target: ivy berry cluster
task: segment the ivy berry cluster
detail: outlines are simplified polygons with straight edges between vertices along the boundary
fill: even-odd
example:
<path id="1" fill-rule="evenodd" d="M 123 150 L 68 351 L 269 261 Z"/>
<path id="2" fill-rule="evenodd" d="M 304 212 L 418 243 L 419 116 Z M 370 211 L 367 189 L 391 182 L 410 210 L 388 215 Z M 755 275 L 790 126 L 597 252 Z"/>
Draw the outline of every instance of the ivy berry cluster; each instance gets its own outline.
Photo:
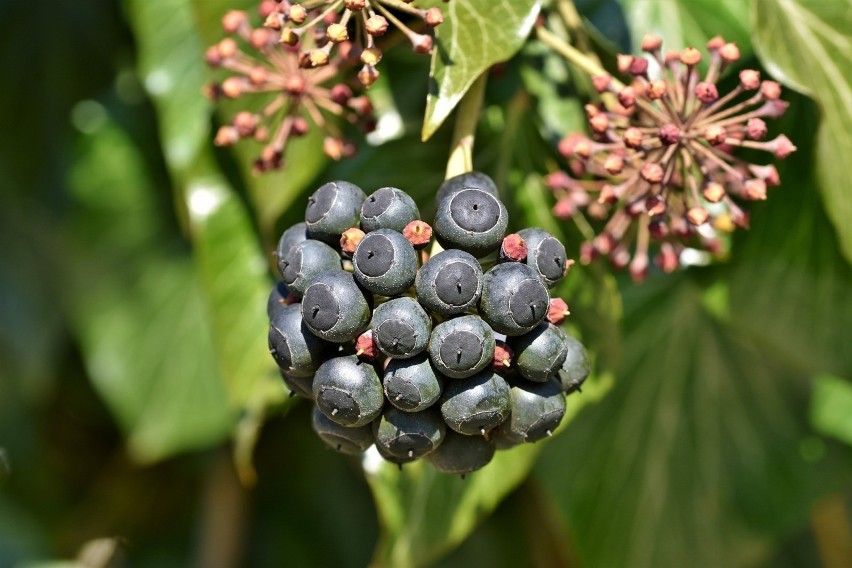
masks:
<path id="1" fill-rule="evenodd" d="M 497 450 L 537 441 L 551 435 L 564 417 L 566 394 L 578 390 L 591 369 L 584 346 L 558 326 L 567 314 L 566 302 L 548 294 L 571 267 L 563 245 L 545 230 L 530 228 L 506 236 L 508 213 L 491 178 L 475 172 L 448 179 L 437 192 L 437 212 L 433 227 L 422 221 L 415 201 L 402 190 L 385 186 L 368 197 L 356 184 L 340 181 L 324 184 L 309 198 L 304 221 L 284 231 L 276 251 L 281 280 L 271 293 L 268 305 L 270 350 L 290 391 L 314 401 L 313 428 L 326 444 L 343 453 L 358 454 L 374 444 L 383 458 L 400 465 L 422 457 L 440 472 L 464 474 L 486 466 Z M 425 251 L 434 235 L 438 245 L 429 257 Z"/>

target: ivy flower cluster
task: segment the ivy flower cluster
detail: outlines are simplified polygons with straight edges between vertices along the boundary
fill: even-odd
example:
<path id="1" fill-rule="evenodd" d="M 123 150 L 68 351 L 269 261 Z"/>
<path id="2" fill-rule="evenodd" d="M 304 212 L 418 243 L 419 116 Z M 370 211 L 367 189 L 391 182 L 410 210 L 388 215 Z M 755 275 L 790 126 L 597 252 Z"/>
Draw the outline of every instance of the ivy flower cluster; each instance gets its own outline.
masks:
<path id="1" fill-rule="evenodd" d="M 210 66 L 228 71 L 232 74 L 221 82 L 210 85 L 206 92 L 211 98 L 239 99 L 243 97 L 262 97 L 265 103 L 259 110 L 244 110 L 237 113 L 230 123 L 219 129 L 214 140 L 215 145 L 229 146 L 243 139 L 254 139 L 264 145 L 254 164 L 255 174 L 282 168 L 288 142 L 294 137 L 304 136 L 314 126 L 324 133 L 323 151 L 331 158 L 337 160 L 354 155 L 356 146 L 344 136 L 338 124 L 341 118 L 368 131 L 375 126 L 371 101 L 364 95 L 357 96 L 345 79 L 343 71 L 350 64 L 341 54 L 330 57 L 320 66 L 310 64 L 311 56 L 299 50 L 297 46 L 281 42 L 279 33 L 268 26 L 252 27 L 246 12 L 233 10 L 222 18 L 222 26 L 227 36 L 207 50 L 205 57 Z M 261 6 L 261 15 L 269 19 L 272 7 L 265 1 Z"/>
<path id="2" fill-rule="evenodd" d="M 342 54 L 344 58 L 363 64 L 357 75 L 362 85 L 369 88 L 379 77 L 378 64 L 382 58 L 382 52 L 375 39 L 388 33 L 392 25 L 404 35 L 416 53 L 427 54 L 432 52 L 433 42 L 431 35 L 414 31 L 403 22 L 394 12 L 398 12 L 422 21 L 426 28 L 433 28 L 443 22 L 443 14 L 439 8 L 420 9 L 412 5 L 412 0 L 265 0 L 262 4 L 262 14 L 265 18 L 265 27 L 277 32 L 281 43 L 300 49 L 301 55 L 300 64 L 304 67 L 321 67 L 327 65 L 336 53 Z"/>
<path id="3" fill-rule="evenodd" d="M 545 180 L 557 199 L 553 213 L 563 219 L 586 215 L 606 222 L 603 230 L 581 248 L 581 260 L 588 263 L 597 256 L 606 254 L 617 268 L 628 268 L 635 281 L 641 281 L 647 273 L 653 242 L 658 266 L 670 272 L 682 264 L 682 251 L 687 247 L 719 254 L 723 248 L 723 236 L 738 227 L 748 227 L 749 218 L 741 203 L 766 199 L 769 188 L 780 184 L 779 174 L 773 164 L 756 164 L 734 154 L 739 149 L 759 150 L 781 160 L 797 149 L 784 134 L 767 140 L 768 129 L 765 119 L 780 117 L 786 110 L 779 83 L 762 79 L 757 69 L 740 70 L 738 84 L 727 92 L 720 92 L 719 77 L 741 57 L 737 46 L 717 36 L 708 42 L 709 61 L 703 77 L 698 68 L 703 56 L 699 50 L 690 47 L 679 52 L 663 52 L 661 38 L 647 34 L 641 43 L 646 56 L 619 55 L 618 72 L 631 79 L 627 85 L 609 75 L 594 76 L 592 81 L 605 103 L 585 106 L 591 136 L 568 135 L 559 142 L 559 152 L 568 161 L 568 171 L 555 171 Z"/>

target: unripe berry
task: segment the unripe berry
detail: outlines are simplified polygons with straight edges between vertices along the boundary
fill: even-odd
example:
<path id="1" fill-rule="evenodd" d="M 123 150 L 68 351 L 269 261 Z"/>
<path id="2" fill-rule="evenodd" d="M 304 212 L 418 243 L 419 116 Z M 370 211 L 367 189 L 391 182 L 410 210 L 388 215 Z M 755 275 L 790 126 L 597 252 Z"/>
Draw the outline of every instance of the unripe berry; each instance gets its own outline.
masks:
<path id="1" fill-rule="evenodd" d="M 386 187 L 373 192 L 364 202 L 360 214 L 360 221 L 362 229 L 367 232 L 379 229 L 391 229 L 400 233 L 410 222 L 420 218 L 419 210 L 413 199 L 406 193 L 398 188 Z"/>
<path id="2" fill-rule="evenodd" d="M 463 313 L 475 305 L 479 299 L 482 287 L 482 271 L 480 265 L 473 256 L 463 251 L 450 249 L 432 256 L 421 268 L 416 275 L 415 286 L 418 301 L 428 310 L 443 315 L 454 315 Z"/>
<path id="3" fill-rule="evenodd" d="M 517 263 L 497 264 L 483 276 L 482 293 L 479 304 L 480 313 L 485 321 L 497 332 L 512 336 L 524 334 L 535 328 L 546 316 L 549 303 L 549 295 L 537 270 L 525 264 Z"/>
<path id="4" fill-rule="evenodd" d="M 318 407 L 314 405 L 312 413 L 312 428 L 327 445 L 339 452 L 349 455 L 357 455 L 369 448 L 373 443 L 373 429 L 371 424 L 367 424 L 357 427 L 350 427 L 339 424 L 327 418 Z"/>
<path id="5" fill-rule="evenodd" d="M 308 233 L 311 238 L 322 240 L 330 244 L 337 244 L 342 233 L 347 229 L 358 225 L 360 220 L 360 211 L 366 197 L 363 191 L 356 185 L 343 181 L 337 181 L 324 184 L 311 195 L 308 201 L 305 217 Z"/>
<path id="6" fill-rule="evenodd" d="M 383 379 L 384 391 L 388 401 L 394 406 L 406 412 L 418 412 L 433 405 L 440 397 L 443 389 L 444 379 L 434 368 L 427 354 L 422 353 L 408 359 L 393 359 L 388 362 Z"/>
<path id="7" fill-rule="evenodd" d="M 402 297 L 391 300 L 380 305 L 375 309 L 371 325 L 374 339 L 379 350 L 389 357 L 400 359 L 410 358 L 422 352 L 426 349 L 432 329 L 431 319 L 415 299 L 407 297 Z"/>
<path id="8" fill-rule="evenodd" d="M 449 427 L 460 434 L 471 435 L 484 435 L 504 421 L 511 413 L 509 386 L 501 376 L 490 370 L 484 370 L 463 381 L 448 381 L 439 404 L 442 417 Z"/>
<path id="9" fill-rule="evenodd" d="M 444 248 L 458 248 L 478 257 L 483 256 L 497 249 L 505 233 L 508 222 L 508 213 L 502 202 L 486 191 L 479 189 L 462 189 L 439 202 L 434 227 L 436 237 Z"/>
<path id="10" fill-rule="evenodd" d="M 376 446 L 382 456 L 386 459 L 395 463 L 404 463 L 412 461 L 429 453 L 440 446 L 445 436 L 446 426 L 439 416 L 429 409 L 414 413 L 401 411 L 391 406 L 385 408 L 380 418 L 373 423 L 373 432 Z"/>
<path id="11" fill-rule="evenodd" d="M 492 329 L 479 317 L 470 315 L 454 318 L 443 322 L 434 327 L 428 346 L 430 359 L 437 370 L 445 376 L 458 379 L 470 377 L 486 367 L 492 361 L 495 345 L 495 341 Z"/>
<path id="12" fill-rule="evenodd" d="M 353 256 L 354 275 L 356 280 L 369 291 L 386 296 L 393 296 L 402 293 L 413 285 L 417 274 L 417 255 L 412 245 L 398 232 L 388 229 L 378 229 L 366 234 L 357 247 Z"/>
<path id="13" fill-rule="evenodd" d="M 313 375 L 327 355 L 333 351 L 333 346 L 318 338 L 310 332 L 304 325 L 299 304 L 290 304 L 281 308 L 275 315 L 271 322 L 268 335 L 268 341 L 270 352 L 280 368 L 290 376 L 308 376 Z"/>
<path id="14" fill-rule="evenodd" d="M 339 343 L 353 340 L 368 327 L 371 315 L 371 299 L 363 289 L 357 285 L 351 273 L 339 269 L 321 273 L 306 290 L 301 304 L 302 314 L 305 324 L 312 333 L 328 341 Z"/>
<path id="15" fill-rule="evenodd" d="M 380 415 L 384 401 L 381 383 L 372 365 L 358 360 L 355 355 L 335 357 L 324 362 L 317 371 L 313 384 L 313 393 L 318 407 L 329 420 L 348 427 L 356 427 L 368 424 Z"/>
<path id="16" fill-rule="evenodd" d="M 568 349 L 565 360 L 556 374 L 566 394 L 579 390 L 591 371 L 591 363 L 587 352 L 584 345 L 566 333 L 565 340 Z M 677 263 L 676 255 L 673 262 Z"/>
<path id="17" fill-rule="evenodd" d="M 533 330 L 526 334 L 511 338 L 510 343 L 515 353 L 515 367 L 524 378 L 532 381 L 545 382 L 561 367 L 567 355 L 568 347 L 563 330 L 547 322 L 543 322 Z"/>
<path id="18" fill-rule="evenodd" d="M 518 232 L 526 243 L 528 253 L 527 255 L 526 264 L 534 269 L 548 288 L 552 288 L 562 280 L 573 261 L 568 260 L 565 248 L 559 240 L 546 231 L 536 228 L 527 228 Z"/>
<path id="19" fill-rule="evenodd" d="M 516 381 L 511 385 L 510 398 L 512 409 L 511 415 L 499 428 L 500 435 L 508 438 L 515 443 L 532 443 L 551 436 L 563 419 L 566 408 L 565 395 L 559 382 L 553 379 L 541 383 L 532 383 L 524 381 Z"/>
<path id="20" fill-rule="evenodd" d="M 295 244 L 283 255 L 279 256 L 278 267 L 283 280 L 289 291 L 300 298 L 319 275 L 329 270 L 340 269 L 340 258 L 337 252 L 325 243 L 310 239 Z"/>
<path id="21" fill-rule="evenodd" d="M 495 452 L 494 442 L 487 440 L 481 436 L 471 436 L 461 435 L 451 431 L 447 431 L 442 443 L 438 448 L 426 455 L 424 459 L 438 471 L 442 473 L 459 474 L 463 475 L 482 468 L 490 462 Z"/>

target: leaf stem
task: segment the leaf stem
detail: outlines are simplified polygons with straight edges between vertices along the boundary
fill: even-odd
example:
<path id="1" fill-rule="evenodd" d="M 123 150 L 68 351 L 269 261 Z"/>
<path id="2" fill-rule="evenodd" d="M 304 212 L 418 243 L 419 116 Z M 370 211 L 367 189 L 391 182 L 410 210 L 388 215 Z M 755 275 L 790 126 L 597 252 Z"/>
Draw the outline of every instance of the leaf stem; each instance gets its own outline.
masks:
<path id="1" fill-rule="evenodd" d="M 487 70 L 476 79 L 462 99 L 457 109 L 455 127 L 453 135 L 450 154 L 447 165 L 445 179 L 453 177 L 473 170 L 473 149 L 476 128 L 478 123 L 482 107 L 487 79 Z"/>
<path id="2" fill-rule="evenodd" d="M 537 27 L 536 32 L 537 38 L 543 43 L 564 57 L 570 62 L 590 75 L 595 76 L 608 75 L 608 73 L 599 63 L 576 48 L 572 46 L 544 27 Z M 613 77 L 612 84 L 618 89 L 625 87 L 619 80 Z"/>

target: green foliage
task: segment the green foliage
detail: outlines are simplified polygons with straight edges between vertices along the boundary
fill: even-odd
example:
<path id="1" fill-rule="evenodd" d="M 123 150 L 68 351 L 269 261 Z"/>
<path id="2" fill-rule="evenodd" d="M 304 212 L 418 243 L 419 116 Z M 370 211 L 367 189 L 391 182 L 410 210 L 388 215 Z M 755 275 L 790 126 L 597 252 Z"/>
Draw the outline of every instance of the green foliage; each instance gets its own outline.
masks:
<path id="1" fill-rule="evenodd" d="M 214 76 L 203 64 L 204 47 L 222 38 L 219 21 L 227 9 L 247 9 L 256 23 L 256 0 L 130 0 L 125 6 L 126 28 L 117 4 L 61 1 L 50 7 L 52 20 L 74 22 L 48 34 L 24 4 L 3 8 L 0 64 L 11 87 L 0 94 L 0 123 L 13 125 L 0 140 L 0 392 L 0 565 L 76 556 L 86 542 L 108 535 L 126 536 L 128 562 L 140 566 L 198 564 L 217 542 L 216 521 L 231 522 L 228 534 L 244 534 L 241 563 L 256 565 L 363 565 L 390 566 L 463 565 L 698 566 L 819 564 L 809 519 L 817 499 L 848 492 L 852 466 L 852 389 L 852 354 L 847 345 L 852 322 L 852 203 L 844 171 L 850 141 L 848 9 L 841 1 L 584 0 L 576 3 L 582 17 L 556 30 L 579 49 L 593 49 L 608 68 L 614 54 L 649 31 L 663 36 L 667 47 L 700 46 L 717 33 L 739 45 L 743 66 L 755 66 L 797 90 L 787 116 L 769 127 L 790 137 L 800 150 L 778 166 L 783 184 L 750 208 L 752 229 L 735 236 L 731 259 L 666 277 L 656 272 L 639 288 L 613 275 L 605 262 L 575 267 L 555 292 L 571 305 L 568 329 L 590 348 L 595 370 L 582 392 L 568 398 L 569 414 L 555 439 L 497 454 L 492 464 L 462 480 L 417 463 L 397 468 L 328 452 L 310 432 L 308 405 L 289 404 L 266 346 L 265 301 L 273 280 L 269 254 L 282 228 L 302 219 L 306 197 L 323 181 L 348 178 L 370 192 L 387 184 L 401 187 L 417 199 L 425 220 L 432 221 L 434 192 L 443 178 L 451 128 L 440 128 L 477 77 L 488 73 L 488 86 L 474 153 L 475 167 L 494 175 L 514 228 L 537 225 L 555 234 L 575 257 L 584 234 L 549 215 L 553 200 L 541 177 L 559 165 L 553 145 L 560 135 L 584 129 L 583 105 L 593 96 L 582 73 L 540 43 L 527 41 L 540 8 L 573 8 L 573 2 L 428 0 L 417 4 L 443 8 L 430 74 L 428 59 L 399 48 L 386 50 L 371 96 L 381 119 L 400 125 L 389 138 L 378 137 L 351 159 L 334 164 L 322 153 L 319 129 L 289 145 L 284 170 L 254 178 L 249 170 L 257 145 L 214 150 L 210 131 L 231 118 L 235 105 L 213 105 L 199 94 Z M 231 440 L 241 482 L 256 485 L 252 495 L 239 486 L 228 452 L 204 452 Z M 57 133 L 80 98 L 72 119 L 77 131 Z"/>
<path id="2" fill-rule="evenodd" d="M 533 26 L 541 5 L 541 0 L 474 0 L 444 4 L 438 0 L 429 0 L 423 6 L 441 6 L 445 13 L 445 22 L 436 30 L 436 46 L 432 56 L 431 79 L 422 131 L 422 140 L 427 141 L 446 119 L 476 79 L 492 65 L 508 59 L 520 49 Z"/>
<path id="3" fill-rule="evenodd" d="M 820 432 L 826 435 L 831 436 L 852 445 L 852 385 L 847 381 L 831 375 L 822 375 L 815 378 L 811 402 L 810 413 L 812 424 Z"/>
<path id="4" fill-rule="evenodd" d="M 782 2 L 755 0 L 752 4 L 752 19 L 758 51 L 770 69 L 784 83 L 812 97 L 819 103 L 822 117 L 818 131 L 815 150 L 817 174 L 826 209 L 839 235 L 841 245 L 847 260 L 852 260 L 852 197 L 848 189 L 848 175 L 839 165 L 852 153 L 852 62 L 849 55 L 852 50 L 851 27 L 849 20 L 849 6 L 843 2 L 825 2 L 817 0 L 786 0 Z"/>

